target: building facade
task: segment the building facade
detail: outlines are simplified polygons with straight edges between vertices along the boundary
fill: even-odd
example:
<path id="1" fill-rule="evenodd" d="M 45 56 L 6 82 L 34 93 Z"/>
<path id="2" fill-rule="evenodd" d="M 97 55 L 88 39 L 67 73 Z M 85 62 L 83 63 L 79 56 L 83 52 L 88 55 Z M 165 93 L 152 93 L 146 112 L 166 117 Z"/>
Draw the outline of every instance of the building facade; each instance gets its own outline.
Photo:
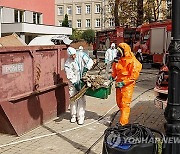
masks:
<path id="1" fill-rule="evenodd" d="M 26 1 L 22 0 L 1 0 L 0 3 L 0 19 L 1 29 L 0 34 L 1 36 L 5 36 L 13 33 L 17 33 L 26 43 L 28 43 L 35 37 L 41 35 L 51 35 L 62 34 L 71 35 L 72 33 L 72 29 L 63 27 L 55 26 L 55 0 L 30 0 Z"/>
<path id="2" fill-rule="evenodd" d="M 92 29 L 97 30 L 101 30 L 107 28 L 113 28 L 114 26 L 114 19 L 112 18 L 111 11 L 111 7 L 109 4 L 109 0 L 56 0 L 55 5 L 55 19 L 56 25 L 62 26 L 62 22 L 66 13 L 68 15 L 69 25 L 70 27 L 75 28 L 81 30 Z"/>

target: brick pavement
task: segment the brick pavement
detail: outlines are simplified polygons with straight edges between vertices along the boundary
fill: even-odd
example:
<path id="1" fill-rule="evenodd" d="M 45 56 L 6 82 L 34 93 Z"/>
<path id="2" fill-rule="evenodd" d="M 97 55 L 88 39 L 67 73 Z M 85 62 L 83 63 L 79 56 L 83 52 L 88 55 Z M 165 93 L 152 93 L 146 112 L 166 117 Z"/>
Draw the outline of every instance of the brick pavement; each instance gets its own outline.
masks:
<path id="1" fill-rule="evenodd" d="M 86 119 L 85 124 L 80 128 L 76 123 L 72 125 L 69 121 L 70 116 L 69 111 L 41 126 L 19 137 L 12 136 L 5 134 L 0 134 L 0 153 L 5 154 L 56 154 L 54 153 L 63 154 L 78 154 L 85 153 L 90 146 L 101 136 L 109 123 L 110 118 L 112 114 L 116 112 L 118 109 L 115 102 L 115 88 L 113 88 L 110 97 L 106 100 L 96 99 L 91 97 L 87 97 L 87 104 Z M 154 128 L 159 130 L 164 131 L 163 127 L 164 119 L 163 114 L 163 110 L 158 109 L 154 107 L 153 101 L 154 97 L 153 91 L 151 90 L 141 96 L 132 103 L 132 106 L 130 119 L 130 123 L 137 122 L 146 126 Z M 135 98 L 147 89 L 154 87 L 155 79 L 152 75 L 146 74 L 142 74 L 139 78 L 145 80 L 142 82 L 138 82 L 134 93 L 133 98 Z M 102 140 L 92 149 L 91 154 L 100 154 L 102 150 Z M 114 106 L 114 108 L 108 112 L 106 116 L 103 120 L 97 121 L 97 119 L 104 114 Z M 113 125 L 118 121 L 119 115 L 117 115 L 115 119 Z M 145 70 L 145 72 L 153 72 L 150 70 Z M 158 70 L 154 70 L 155 74 Z M 5 145 L 9 143 L 13 145 Z M 69 130 L 73 128 L 75 130 Z"/>

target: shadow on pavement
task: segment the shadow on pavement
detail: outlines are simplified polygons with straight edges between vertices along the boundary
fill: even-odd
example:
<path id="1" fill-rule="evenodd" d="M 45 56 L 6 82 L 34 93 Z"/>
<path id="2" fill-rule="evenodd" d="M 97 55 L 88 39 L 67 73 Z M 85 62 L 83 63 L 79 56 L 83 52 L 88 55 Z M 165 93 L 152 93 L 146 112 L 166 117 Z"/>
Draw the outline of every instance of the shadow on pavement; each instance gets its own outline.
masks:
<path id="1" fill-rule="evenodd" d="M 93 119 L 96 120 L 102 116 L 99 115 L 95 112 L 90 111 L 86 110 L 85 115 L 85 120 L 89 119 Z M 70 111 L 68 111 L 65 113 L 60 115 L 58 119 L 54 120 L 56 122 L 61 122 L 63 119 L 70 120 Z"/>
<path id="2" fill-rule="evenodd" d="M 53 133 L 56 133 L 56 135 L 64 140 L 69 143 L 75 148 L 80 150 L 81 151 L 85 153 L 88 149 L 88 148 L 78 143 L 73 141 L 59 133 L 52 129 L 44 125 L 41 127 L 43 127 Z M 91 153 L 92 154 L 97 154 L 92 151 L 91 152 Z"/>

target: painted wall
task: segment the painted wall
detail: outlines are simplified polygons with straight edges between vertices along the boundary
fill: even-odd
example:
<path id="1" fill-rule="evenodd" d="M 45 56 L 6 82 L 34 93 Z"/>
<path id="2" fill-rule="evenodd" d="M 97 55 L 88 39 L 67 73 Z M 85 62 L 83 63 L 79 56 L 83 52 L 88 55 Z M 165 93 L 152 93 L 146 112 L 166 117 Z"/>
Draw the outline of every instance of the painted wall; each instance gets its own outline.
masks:
<path id="1" fill-rule="evenodd" d="M 43 24 L 50 25 L 55 25 L 55 0 L 0 0 L 0 6 L 3 6 L 13 8 L 19 9 L 32 11 L 37 12 L 39 12 L 43 14 Z"/>

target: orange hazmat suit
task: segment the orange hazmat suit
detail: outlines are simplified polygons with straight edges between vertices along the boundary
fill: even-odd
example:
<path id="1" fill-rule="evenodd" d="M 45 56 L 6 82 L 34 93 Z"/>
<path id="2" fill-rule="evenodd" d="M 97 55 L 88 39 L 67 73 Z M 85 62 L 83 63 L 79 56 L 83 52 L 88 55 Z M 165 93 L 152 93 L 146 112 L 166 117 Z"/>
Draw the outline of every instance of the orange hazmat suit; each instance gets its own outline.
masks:
<path id="1" fill-rule="evenodd" d="M 131 49 L 129 45 L 125 43 L 120 43 L 119 46 L 122 50 L 123 52 L 123 56 L 119 59 L 117 63 L 114 62 L 112 68 L 112 76 L 115 80 L 116 77 L 116 85 L 121 85 L 117 88 L 116 89 L 116 101 L 121 113 L 119 121 L 121 125 L 124 125 L 128 123 L 129 122 L 130 110 L 130 105 L 132 97 L 133 91 L 134 91 L 135 81 L 138 79 L 139 75 L 140 72 L 142 68 L 142 64 L 139 62 L 131 51 Z"/>

